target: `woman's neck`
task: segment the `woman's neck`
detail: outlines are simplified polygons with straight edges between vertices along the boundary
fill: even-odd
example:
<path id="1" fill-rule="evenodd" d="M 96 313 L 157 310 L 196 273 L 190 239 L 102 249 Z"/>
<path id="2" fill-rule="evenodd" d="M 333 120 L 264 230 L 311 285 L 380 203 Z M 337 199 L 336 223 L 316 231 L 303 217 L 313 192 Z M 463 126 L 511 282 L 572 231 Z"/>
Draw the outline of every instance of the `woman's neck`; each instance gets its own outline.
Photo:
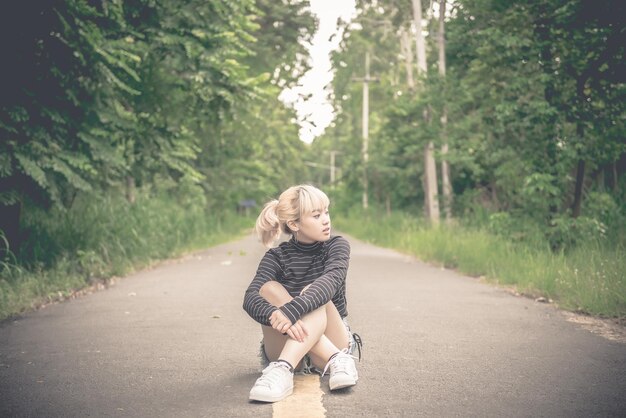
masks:
<path id="1" fill-rule="evenodd" d="M 305 242 L 298 241 L 293 235 L 290 241 L 295 247 L 302 251 L 313 251 L 317 249 L 321 246 L 321 241 Z"/>

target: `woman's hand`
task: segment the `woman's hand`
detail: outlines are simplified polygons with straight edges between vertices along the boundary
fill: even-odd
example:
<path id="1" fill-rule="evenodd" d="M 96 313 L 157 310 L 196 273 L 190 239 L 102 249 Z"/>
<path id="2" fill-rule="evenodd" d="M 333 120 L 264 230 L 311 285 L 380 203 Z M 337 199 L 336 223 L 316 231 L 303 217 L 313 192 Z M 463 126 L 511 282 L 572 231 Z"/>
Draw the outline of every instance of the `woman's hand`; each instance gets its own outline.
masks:
<path id="1" fill-rule="evenodd" d="M 309 335 L 308 334 L 303 322 L 299 319 L 295 324 L 291 326 L 287 332 L 288 335 L 293 339 L 299 342 L 304 342 L 304 338 Z"/>
<path id="2" fill-rule="evenodd" d="M 292 326 L 291 321 L 277 308 L 270 316 L 269 320 L 272 328 L 283 334 L 287 333 L 287 332 Z"/>
<path id="3" fill-rule="evenodd" d="M 278 309 L 271 314 L 269 319 L 271 324 L 272 328 L 283 334 L 287 334 L 291 338 L 299 342 L 303 342 L 305 337 L 309 335 L 305 327 L 303 322 L 299 320 L 294 324 Z"/>

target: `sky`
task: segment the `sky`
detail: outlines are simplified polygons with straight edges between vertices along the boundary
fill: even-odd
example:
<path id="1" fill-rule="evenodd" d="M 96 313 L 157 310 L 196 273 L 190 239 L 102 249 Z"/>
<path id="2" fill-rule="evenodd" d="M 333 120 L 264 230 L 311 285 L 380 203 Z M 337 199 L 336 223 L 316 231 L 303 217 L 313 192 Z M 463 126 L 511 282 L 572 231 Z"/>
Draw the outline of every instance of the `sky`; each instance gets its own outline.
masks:
<path id="1" fill-rule="evenodd" d="M 341 37 L 336 35 L 330 41 L 331 35 L 337 33 L 337 19 L 341 18 L 347 22 L 355 15 L 355 0 L 310 0 L 311 10 L 319 19 L 318 30 L 314 36 L 309 51 L 312 62 L 311 68 L 301 79 L 298 87 L 284 90 L 279 97 L 284 103 L 293 103 L 300 121 L 305 115 L 312 114 L 307 118 L 315 124 L 301 123 L 300 132 L 300 139 L 307 143 L 312 142 L 314 138 L 322 134 L 325 128 L 331 123 L 334 116 L 332 106 L 328 101 L 329 91 L 323 89 L 332 81 L 333 77 L 329 53 L 338 47 Z M 311 96 L 305 101 L 299 97 Z"/>

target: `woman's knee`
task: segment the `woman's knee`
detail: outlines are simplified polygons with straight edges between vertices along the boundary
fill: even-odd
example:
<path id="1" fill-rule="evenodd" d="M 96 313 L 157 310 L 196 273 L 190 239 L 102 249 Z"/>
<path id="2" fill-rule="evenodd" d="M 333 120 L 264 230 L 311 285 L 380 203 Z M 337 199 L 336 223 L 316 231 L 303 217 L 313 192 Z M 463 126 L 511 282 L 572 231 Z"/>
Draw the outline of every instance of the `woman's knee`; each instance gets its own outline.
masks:
<path id="1" fill-rule="evenodd" d="M 289 302 L 292 298 L 284 287 L 278 282 L 273 280 L 267 282 L 263 284 L 259 291 L 260 296 L 275 306 L 281 306 Z"/>
<path id="2" fill-rule="evenodd" d="M 338 313 L 337 309 L 332 301 L 330 301 L 320 307 L 323 308 L 325 308 L 328 312 L 329 310 L 332 312 L 337 312 L 337 316 L 338 314 Z M 311 284 L 310 284 L 303 288 L 303 289 L 300 293 L 300 295 L 302 295 L 310 288 Z"/>

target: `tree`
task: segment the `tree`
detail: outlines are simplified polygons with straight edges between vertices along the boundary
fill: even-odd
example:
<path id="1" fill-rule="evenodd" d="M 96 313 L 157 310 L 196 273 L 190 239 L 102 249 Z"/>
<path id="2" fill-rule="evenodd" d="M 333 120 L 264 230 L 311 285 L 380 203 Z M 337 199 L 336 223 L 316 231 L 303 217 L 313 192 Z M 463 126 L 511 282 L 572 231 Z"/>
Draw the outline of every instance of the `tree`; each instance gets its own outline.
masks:
<path id="1" fill-rule="evenodd" d="M 429 140 L 424 147 L 424 180 L 425 200 L 424 205 L 426 215 L 430 222 L 435 224 L 439 222 L 439 210 L 436 167 L 434 156 L 434 145 L 432 140 Z M 421 0 L 412 0 L 413 17 L 415 28 L 415 39 L 417 55 L 418 71 L 418 76 L 425 78 L 427 75 L 427 65 L 425 41 L 422 32 L 422 9 Z M 423 112 L 424 125 L 430 124 L 428 106 Z"/>
<path id="2" fill-rule="evenodd" d="M 3 140 L 0 144 L 0 226 L 16 248 L 20 212 L 25 205 L 70 207 L 77 193 L 93 194 L 124 189 L 130 201 L 136 184 L 144 187 L 186 183 L 205 184 L 214 161 L 241 159 L 246 156 L 225 149 L 228 141 L 239 136 L 233 131 L 235 116 L 250 115 L 257 125 L 272 126 L 273 120 L 264 121 L 257 116 L 267 100 L 273 100 L 278 106 L 277 89 L 269 83 L 276 68 L 286 69 L 292 59 L 303 69 L 302 45 L 293 43 L 307 40 L 316 22 L 306 10 L 307 2 L 291 2 L 283 8 L 275 8 L 274 2 L 248 0 L 236 2 L 207 2 L 196 0 L 155 2 L 148 0 L 90 2 L 86 0 L 57 0 L 51 3 L 32 5 L 4 5 L 2 16 L 3 49 L 11 57 L 3 67 L 0 127 Z M 280 52 L 268 53 L 275 46 L 282 27 L 262 28 L 255 21 L 263 10 L 281 13 L 280 20 L 289 24 Z M 272 79 L 277 84 L 295 82 L 299 73 L 290 71 Z M 289 127 L 289 111 L 276 111 L 267 117 L 280 119 Z M 256 68 L 249 66 L 255 53 L 263 56 L 263 63 Z M 280 140 L 270 146 L 285 146 Z M 243 111 L 242 102 L 252 104 Z M 299 144 L 295 134 L 292 143 Z"/>
<path id="3" fill-rule="evenodd" d="M 443 196 L 444 209 L 447 221 L 452 218 L 452 190 L 450 180 L 450 171 L 449 164 L 446 158 L 448 153 L 447 128 L 447 113 L 445 101 L 444 102 L 441 117 L 441 137 L 442 135 L 441 156 L 442 192 Z M 445 26 L 446 0 L 439 0 L 439 19 L 438 42 L 438 53 L 439 51 L 438 66 L 439 74 L 445 86 L 446 62 L 445 57 Z"/>
<path id="4" fill-rule="evenodd" d="M 11 57 L 3 67 L 0 76 L 3 94 L 0 100 L 0 129 L 3 139 L 0 143 L 0 227 L 5 231 L 13 248 L 17 248 L 19 219 L 22 203 L 26 199 L 41 205 L 70 205 L 78 191 L 89 192 L 93 189 L 92 182 L 97 176 L 97 165 L 109 166 L 112 170 L 119 168 L 121 161 L 111 144 L 94 142 L 80 135 L 84 128 L 98 119 L 95 109 L 98 104 L 94 92 L 96 88 L 129 88 L 120 79 L 124 73 L 132 78 L 135 74 L 126 64 L 132 60 L 132 54 L 124 55 L 124 46 L 106 39 L 104 27 L 118 25 L 118 15 L 105 16 L 102 11 L 82 1 L 58 1 L 34 5 L 13 3 L 4 5 L 0 24 L 3 50 Z"/>
<path id="5" fill-rule="evenodd" d="M 561 111 L 569 123 L 575 125 L 575 136 L 570 140 L 572 146 L 576 148 L 577 158 L 574 194 L 571 205 L 573 217 L 580 216 L 585 175 L 589 165 L 595 171 L 607 164 L 613 165 L 624 151 L 623 147 L 615 146 L 617 141 L 623 138 L 624 130 L 609 128 L 615 125 L 616 117 L 624 111 L 624 54 L 626 35 L 620 17 L 626 10 L 621 1 L 607 1 L 600 4 L 584 1 L 571 1 L 564 4 L 552 2 L 538 4 L 530 2 L 529 8 L 535 17 L 535 39 L 542 52 L 542 66 L 549 79 L 546 91 L 546 100 Z"/>

